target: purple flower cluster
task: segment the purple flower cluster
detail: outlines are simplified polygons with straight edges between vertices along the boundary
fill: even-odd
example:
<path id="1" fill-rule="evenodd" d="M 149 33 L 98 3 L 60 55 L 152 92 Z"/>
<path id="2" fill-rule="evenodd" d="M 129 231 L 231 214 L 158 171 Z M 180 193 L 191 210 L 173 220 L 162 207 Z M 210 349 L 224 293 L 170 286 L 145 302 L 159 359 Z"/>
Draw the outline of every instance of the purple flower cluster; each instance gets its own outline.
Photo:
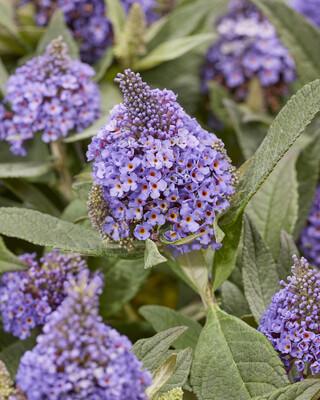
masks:
<path id="1" fill-rule="evenodd" d="M 52 41 L 48 46 L 44 55 L 34 58 L 18 69 L 9 79 L 6 86 L 7 94 L 4 101 L 11 104 L 12 118 L 7 118 L 1 107 L 0 116 L 2 120 L 1 139 L 6 140 L 10 143 L 12 152 L 18 155 L 25 155 L 24 142 L 39 132 L 42 132 L 42 141 L 47 142 L 55 141 L 61 137 L 65 137 L 73 130 L 81 131 L 100 116 L 100 95 L 98 85 L 89 79 L 95 74 L 93 68 L 77 60 L 72 60 L 67 53 L 67 46 L 59 38 Z"/>
<path id="2" fill-rule="evenodd" d="M 37 344 L 33 350 L 26 353 L 21 359 L 16 379 L 17 386 L 25 393 L 28 399 L 39 400 L 73 399 L 78 400 L 147 400 L 145 387 L 151 385 L 151 374 L 147 371 L 142 369 L 142 363 L 130 352 L 132 345 L 128 338 L 120 335 L 117 331 L 104 324 L 98 313 L 99 304 L 98 295 L 102 290 L 102 279 L 98 273 L 89 281 L 88 272 L 83 272 L 76 280 L 72 280 L 67 290 L 69 294 L 58 309 L 49 316 L 43 329 L 44 333 L 37 338 Z"/>
<path id="3" fill-rule="evenodd" d="M 118 74 L 117 80 L 124 95 L 124 103 L 114 107 L 108 122 L 92 140 L 87 153 L 88 161 L 93 160 L 94 178 L 99 186 L 95 185 L 89 203 L 89 212 L 95 226 L 100 230 L 105 238 L 127 245 L 133 237 L 137 240 L 151 239 L 157 241 L 160 227 L 166 227 L 164 235 L 167 241 L 173 242 L 193 234 L 203 235 L 188 244 L 175 246 L 175 255 L 210 246 L 214 249 L 221 247 L 216 243 L 213 227 L 213 221 L 216 215 L 226 209 L 229 205 L 228 199 L 234 192 L 234 186 L 237 180 L 234 170 L 226 153 L 223 144 L 216 136 L 205 131 L 195 120 L 188 116 L 176 100 L 177 96 L 170 90 L 152 90 L 142 80 L 139 74 L 126 70 L 124 75 Z"/>
<path id="4" fill-rule="evenodd" d="M 320 28 L 320 0 L 290 0 L 290 4 L 292 8 L 293 8 L 297 11 L 302 14 L 313 23 L 318 27 Z"/>
<path id="5" fill-rule="evenodd" d="M 86 62 L 91 63 L 95 62 L 103 55 L 105 51 L 113 42 L 113 32 L 112 27 L 107 15 L 105 0 L 30 0 L 36 5 L 36 21 L 39 25 L 43 26 L 47 24 L 52 14 L 57 8 L 61 8 L 64 13 L 66 22 L 74 38 L 80 41 L 81 45 L 81 59 Z M 157 19 L 157 15 L 154 10 L 156 6 L 156 0 L 120 0 L 126 12 L 128 13 L 133 3 L 139 3 L 145 13 L 148 24 Z"/>
<path id="6" fill-rule="evenodd" d="M 316 269 L 310 269 L 307 260 L 302 257 L 300 262 L 296 256 L 293 256 L 294 264 L 292 271 L 293 277 L 288 276 L 289 285 L 282 281 L 279 283 L 285 287 L 273 296 L 270 306 L 263 315 L 258 329 L 268 338 L 274 347 L 279 352 L 281 359 L 284 361 L 288 374 L 294 364 L 299 374 L 298 380 L 302 380 L 304 372 L 306 367 L 310 367 L 310 370 L 313 375 L 320 372 L 320 272 Z"/>
<path id="7" fill-rule="evenodd" d="M 31 329 L 37 326 L 42 326 L 45 322 L 47 316 L 58 307 L 66 296 L 66 292 L 65 285 L 68 280 L 87 268 L 86 261 L 81 257 L 75 254 L 69 255 L 60 254 L 57 249 L 52 253 L 47 253 L 44 257 L 40 259 L 41 267 L 35 259 L 36 254 L 26 254 L 19 257 L 31 266 L 27 271 L 11 272 L 5 273 L 2 278 L 0 286 L 0 309 L 4 330 L 11 333 L 23 340 L 29 336 Z"/>
<path id="8" fill-rule="evenodd" d="M 315 196 L 310 212 L 309 216 L 307 220 L 307 225 L 301 233 L 300 238 L 300 246 L 303 253 L 314 266 L 320 267 L 320 186 L 318 186 L 316 190 Z"/>
<path id="9" fill-rule="evenodd" d="M 208 91 L 208 83 L 213 79 L 225 86 L 234 96 L 238 100 L 244 100 L 247 95 L 249 83 L 254 77 L 258 78 L 272 104 L 270 86 L 276 96 L 286 93 L 287 85 L 295 79 L 295 63 L 287 50 L 278 39 L 275 29 L 267 19 L 263 17 L 257 8 L 248 2 L 236 0 L 231 3 L 229 12 L 220 18 L 217 24 L 217 30 L 219 37 L 217 43 L 210 47 L 206 55 L 206 62 L 202 70 L 204 91 Z"/>

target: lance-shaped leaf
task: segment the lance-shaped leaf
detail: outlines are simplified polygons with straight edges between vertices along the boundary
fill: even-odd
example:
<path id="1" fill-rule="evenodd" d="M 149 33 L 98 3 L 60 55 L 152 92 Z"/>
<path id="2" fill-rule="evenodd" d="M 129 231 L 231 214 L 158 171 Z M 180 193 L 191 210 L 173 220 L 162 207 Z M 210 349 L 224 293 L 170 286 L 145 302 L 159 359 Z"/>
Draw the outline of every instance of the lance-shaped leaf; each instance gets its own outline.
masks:
<path id="1" fill-rule="evenodd" d="M 225 225 L 237 219 L 252 197 L 259 189 L 275 167 L 279 161 L 309 124 L 320 109 L 320 80 L 315 81 L 306 85 L 294 96 L 289 101 L 279 113 L 270 128 L 266 137 L 253 157 L 236 189 L 237 195 L 229 208 L 220 220 L 220 226 Z"/>
<path id="2" fill-rule="evenodd" d="M 37 177 L 46 174 L 52 167 L 52 163 L 42 162 L 35 162 L 29 161 L 27 162 L 5 163 L 0 163 L 0 178 L 26 178 Z"/>
<path id="3" fill-rule="evenodd" d="M 155 399 L 157 395 L 171 377 L 173 375 L 176 365 L 177 358 L 177 354 L 173 354 L 153 373 L 152 380 L 152 385 L 147 388 L 146 391 L 147 396 L 151 399 Z"/>
<path id="4" fill-rule="evenodd" d="M 7 249 L 3 240 L 1 236 L 0 237 L 0 274 L 10 271 L 16 271 L 23 270 L 28 268 L 28 265 L 25 263 L 19 258 L 12 253 Z"/>
<path id="5" fill-rule="evenodd" d="M 239 318 L 240 318 L 251 313 L 246 299 L 243 293 L 238 286 L 228 280 L 223 283 L 221 287 L 221 295 L 222 307 L 226 312 Z"/>
<path id="6" fill-rule="evenodd" d="M 6 236 L 19 238 L 38 245 L 51 247 L 66 251 L 95 256 L 114 257 L 127 259 L 138 258 L 142 256 L 144 249 L 144 243 L 137 243 L 134 251 L 130 252 L 113 243 L 109 243 L 104 245 L 98 232 L 85 227 L 55 218 L 55 217 L 32 210 L 7 207 L 2 207 L 0 210 L 0 233 Z"/>
<path id="7" fill-rule="evenodd" d="M 262 313 L 264 313 L 271 302 L 271 298 L 276 292 L 280 290 L 279 280 L 279 276 L 276 265 L 270 252 L 252 221 L 245 214 L 244 223 L 243 264 L 242 262 L 243 281 L 246 298 L 252 313 L 258 324 L 261 318 Z"/>
<path id="8" fill-rule="evenodd" d="M 264 184 L 251 200 L 247 207 L 247 211 L 254 222 L 260 234 L 273 255 L 274 259 L 277 260 L 279 256 L 280 246 L 280 234 L 281 230 L 285 230 L 289 234 L 293 235 L 298 215 L 298 186 L 295 166 L 297 155 L 295 152 L 282 159 L 270 175 Z"/>
<path id="9" fill-rule="evenodd" d="M 280 250 L 279 257 L 277 263 L 277 268 L 280 280 L 286 281 L 288 276 L 291 275 L 291 269 L 293 262 L 292 256 L 296 254 L 299 259 L 299 252 L 292 237 L 285 231 L 281 231 L 280 236 Z"/>
<path id="10" fill-rule="evenodd" d="M 252 400 L 315 400 L 319 399 L 320 393 L 320 379 L 305 379 L 307 380 L 290 385 L 286 386 L 268 394 L 256 397 Z"/>
<path id="11" fill-rule="evenodd" d="M 191 371 L 191 384 L 194 392 L 199 400 L 215 400 L 226 399 L 249 400 L 256 396 L 271 392 L 289 384 L 282 362 L 271 344 L 265 336 L 239 319 L 229 315 L 219 309 L 215 304 L 208 314 L 207 322 L 202 332 L 198 342 Z"/>

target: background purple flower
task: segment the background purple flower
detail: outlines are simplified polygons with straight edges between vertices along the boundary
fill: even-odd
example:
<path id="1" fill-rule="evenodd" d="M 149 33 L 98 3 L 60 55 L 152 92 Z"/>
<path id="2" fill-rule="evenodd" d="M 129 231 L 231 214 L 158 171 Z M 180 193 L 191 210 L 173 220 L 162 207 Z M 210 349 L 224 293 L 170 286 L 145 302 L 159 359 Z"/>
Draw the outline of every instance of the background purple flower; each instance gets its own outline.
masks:
<path id="1" fill-rule="evenodd" d="M 17 386 L 26 394 L 28 399 L 37 400 L 69 399 L 98 400 L 146 400 L 145 387 L 151 385 L 151 374 L 147 371 L 142 369 L 142 363 L 130 352 L 132 345 L 127 336 L 122 336 L 115 330 L 103 323 L 101 318 L 98 314 L 99 304 L 98 296 L 102 291 L 103 281 L 98 273 L 90 280 L 87 271 L 83 271 L 77 279 L 71 281 L 67 289 L 68 295 L 58 309 L 49 316 L 43 329 L 44 333 L 37 338 L 37 344 L 33 350 L 26 353 L 21 359 L 16 379 Z"/>
<path id="2" fill-rule="evenodd" d="M 316 269 L 310 269 L 307 260 L 302 257 L 300 262 L 296 256 L 293 256 L 294 262 L 292 269 L 293 276 L 288 278 L 289 283 L 279 282 L 285 287 L 274 295 L 271 300 L 271 304 L 263 315 L 258 329 L 267 337 L 278 352 L 286 367 L 288 374 L 294 365 L 299 373 L 297 379 L 302 381 L 305 366 L 309 367 L 312 374 L 320 372 L 320 272 Z"/>
<path id="3" fill-rule="evenodd" d="M 73 254 L 69 255 L 60 254 L 57 249 L 52 253 L 47 253 L 44 257 L 40 259 L 40 264 L 35 260 L 36 254 L 25 254 L 19 257 L 31 266 L 27 271 L 17 272 L 10 272 L 3 274 L 0 286 L 0 309 L 4 330 L 11 333 L 23 340 L 29 336 L 31 331 L 34 327 L 43 325 L 48 315 L 62 302 L 66 295 L 65 285 L 68 280 L 87 268 L 86 262 L 81 256 Z"/>
<path id="4" fill-rule="evenodd" d="M 9 116 L 0 110 L 0 119 L 2 119 L 1 138 L 11 143 L 11 150 L 14 154 L 25 155 L 24 142 L 40 132 L 44 142 L 56 141 L 61 137 L 66 137 L 70 131 L 81 131 L 100 116 L 100 94 L 98 85 L 89 79 L 95 75 L 94 70 L 88 65 L 77 60 L 72 60 L 67 53 L 67 46 L 59 38 L 52 41 L 47 47 L 45 54 L 34 58 L 18 69 L 10 77 L 6 85 L 7 94 L 3 103 L 11 106 L 12 114 Z"/>
<path id="5" fill-rule="evenodd" d="M 218 41 L 210 47 L 206 55 L 206 62 L 202 69 L 203 90 L 208 91 L 209 81 L 214 80 L 223 85 L 234 95 L 237 100 L 244 100 L 248 92 L 248 84 L 254 77 L 258 78 L 263 88 L 269 88 L 266 92 L 266 100 L 271 107 L 275 109 L 277 97 L 286 93 L 288 84 L 295 79 L 295 64 L 288 51 L 278 39 L 275 29 L 267 19 L 263 17 L 257 8 L 245 0 L 232 0 L 228 13 L 219 19 L 216 27 L 219 35 Z"/>
<path id="6" fill-rule="evenodd" d="M 233 194 L 236 177 L 222 142 L 214 135 L 202 129 L 195 119 L 188 116 L 176 100 L 177 96 L 169 90 L 151 90 L 149 86 L 143 82 L 139 74 L 126 70 L 124 75 L 119 74 L 117 80 L 124 95 L 124 103 L 114 107 L 108 122 L 92 140 L 87 153 L 88 161 L 93 160 L 94 178 L 101 188 L 100 195 L 103 199 L 99 204 L 104 211 L 97 210 L 97 185 L 94 185 L 93 193 L 89 201 L 89 213 L 95 227 L 99 229 L 104 239 L 119 240 L 120 245 L 130 248 L 132 240 L 158 239 L 158 227 L 168 224 L 168 229 L 177 234 L 166 238 L 171 241 L 186 237 L 190 234 L 198 233 L 203 235 L 188 245 L 174 247 L 175 255 L 211 245 L 215 249 L 221 247 L 216 242 L 212 226 L 214 217 L 229 206 L 228 198 Z"/>
<path id="7" fill-rule="evenodd" d="M 320 186 L 318 186 L 315 193 L 315 197 L 307 220 L 307 224 L 301 233 L 300 238 L 300 246 L 303 253 L 314 266 L 320 267 Z"/>

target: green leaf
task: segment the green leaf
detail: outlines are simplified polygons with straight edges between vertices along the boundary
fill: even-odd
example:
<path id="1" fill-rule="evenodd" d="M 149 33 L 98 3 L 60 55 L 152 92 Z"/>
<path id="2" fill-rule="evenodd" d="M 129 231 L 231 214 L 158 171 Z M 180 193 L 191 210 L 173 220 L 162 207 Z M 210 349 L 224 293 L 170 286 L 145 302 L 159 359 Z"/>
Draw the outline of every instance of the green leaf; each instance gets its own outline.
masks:
<path id="1" fill-rule="evenodd" d="M 209 271 L 202 251 L 192 251 L 192 252 L 183 254 L 176 259 L 178 265 L 181 273 L 185 276 L 185 282 L 199 294 L 204 304 L 210 304 L 212 300 L 208 277 L 209 277 Z"/>
<path id="2" fill-rule="evenodd" d="M 218 218 L 216 218 L 213 220 L 213 224 L 214 232 L 217 245 L 218 244 L 222 242 L 225 236 L 225 234 L 221 229 L 218 224 Z"/>
<path id="3" fill-rule="evenodd" d="M 320 53 L 314 50 L 320 48 L 320 33 L 318 28 L 284 2 L 277 0 L 251 0 L 271 22 L 274 26 L 283 44 L 288 48 L 291 55 L 295 61 L 298 74 L 303 83 L 307 83 L 319 77 L 320 71 Z"/>
<path id="4" fill-rule="evenodd" d="M 79 59 L 79 49 L 75 41 L 72 37 L 66 25 L 63 11 L 58 8 L 52 16 L 49 23 L 47 28 L 41 38 L 36 49 L 34 56 L 41 55 L 45 52 L 47 46 L 52 40 L 58 38 L 56 37 L 62 36 L 63 40 L 68 47 L 68 53 L 72 59 Z"/>
<path id="5" fill-rule="evenodd" d="M 93 81 L 98 82 L 103 78 L 108 69 L 112 63 L 113 59 L 113 50 L 111 46 L 109 49 L 107 49 L 103 56 L 100 59 L 95 65 L 94 67 L 96 74 L 93 78 Z"/>
<path id="6" fill-rule="evenodd" d="M 250 309 L 247 301 L 242 291 L 233 283 L 227 280 L 222 284 L 221 289 L 221 295 L 222 307 L 227 313 L 235 316 L 240 318 L 246 315 L 250 314 Z"/>
<path id="7" fill-rule="evenodd" d="M 257 323 L 260 323 L 261 315 L 265 312 L 271 301 L 271 297 L 280 289 L 279 281 L 280 282 L 279 276 L 276 265 L 270 252 L 252 221 L 245 214 L 244 223 L 244 233 L 243 256 L 242 270 L 245 295 L 252 313 Z"/>
<path id="8" fill-rule="evenodd" d="M 280 280 L 286 281 L 288 276 L 291 275 L 291 266 L 293 265 L 293 261 L 292 257 L 295 253 L 299 258 L 299 252 L 292 237 L 285 231 L 281 231 L 280 236 L 280 251 L 278 260 L 277 264 L 277 268 Z"/>
<path id="9" fill-rule="evenodd" d="M 318 180 L 320 160 L 320 135 L 317 135 L 313 141 L 303 149 L 297 160 L 296 166 L 298 183 L 299 203 L 299 208 L 298 219 L 295 228 L 294 235 L 295 241 L 299 238 L 301 231 L 305 225 L 314 199 L 314 195 Z"/>
<path id="10" fill-rule="evenodd" d="M 106 247 L 102 242 L 98 232 L 69 222 L 64 221 L 49 215 L 32 210 L 16 208 L 4 207 L 0 209 L 0 233 L 6 236 L 19 238 L 38 245 L 51 247 L 66 251 L 95 256 L 126 258 L 140 258 L 144 249 L 144 243 L 138 242 L 134 251 L 130 252 L 121 248 L 117 244 L 109 243 Z"/>
<path id="11" fill-rule="evenodd" d="M 111 22 L 115 38 L 115 42 L 117 42 L 120 38 L 124 28 L 125 22 L 125 14 L 124 9 L 120 1 L 118 0 L 105 0 L 106 7 L 108 18 Z"/>
<path id="12" fill-rule="evenodd" d="M 135 354 L 142 363 L 145 368 L 151 371 L 155 371 L 163 358 L 164 353 L 168 350 L 172 343 L 182 335 L 186 331 L 187 327 L 182 326 L 169 329 L 163 332 L 159 333 L 154 336 L 150 338 L 140 340 L 135 343 L 132 349 L 133 354 Z"/>
<path id="13" fill-rule="evenodd" d="M 224 102 L 227 99 L 232 99 L 231 94 L 221 85 L 215 81 L 209 81 L 209 98 L 211 110 L 216 117 L 220 120 L 226 124 L 229 124 L 229 116 L 226 108 Z"/>
<path id="14" fill-rule="evenodd" d="M 234 224 L 233 220 L 227 225 L 223 226 L 223 230 L 226 234 L 222 244 L 222 247 L 214 253 L 213 267 L 212 271 L 213 277 L 212 286 L 214 291 L 221 286 L 224 281 L 229 277 L 235 265 L 240 238 L 241 237 L 242 225 L 243 216 L 240 214 Z"/>
<path id="15" fill-rule="evenodd" d="M 25 48 L 25 43 L 24 43 L 19 35 L 16 22 L 15 21 L 15 11 L 13 2 L 9 2 L 2 0 L 0 2 L 0 26 L 2 26 L 10 35 L 13 38 L 21 45 Z"/>
<path id="16" fill-rule="evenodd" d="M 255 122 L 244 122 L 246 114 L 236 103 L 230 100 L 225 99 L 224 104 L 228 113 L 230 119 L 236 133 L 237 139 L 242 153 L 246 159 L 251 158 L 254 154 L 263 140 L 267 133 L 267 129 L 265 125 L 261 123 Z"/>
<path id="17" fill-rule="evenodd" d="M 178 352 L 175 370 L 172 376 L 168 381 L 164 387 L 160 391 L 160 395 L 173 389 L 177 387 L 184 387 L 187 381 L 189 374 L 193 358 L 193 352 L 191 348 L 186 348 L 186 349 Z"/>
<path id="18" fill-rule="evenodd" d="M 4 362 L 12 378 L 14 381 L 20 361 L 20 360 L 26 351 L 31 350 L 36 344 L 36 335 L 34 331 L 30 337 L 22 341 L 17 339 L 6 347 L 0 351 L 0 360 Z M 2 332 L 0 332 L 0 342 L 1 340 Z"/>
<path id="19" fill-rule="evenodd" d="M 101 269 L 104 275 L 104 281 L 105 283 L 103 292 L 100 296 L 100 313 L 104 318 L 108 318 L 117 312 L 138 293 L 140 288 L 145 282 L 149 274 L 150 270 L 146 270 L 144 267 L 144 263 L 143 259 L 131 260 L 121 260 L 104 268 L 103 267 L 106 263 L 106 259 L 101 259 Z"/>
<path id="20" fill-rule="evenodd" d="M 164 236 L 162 235 L 159 236 L 160 241 L 165 244 L 175 245 L 179 245 L 188 244 L 192 242 L 196 239 L 207 233 L 205 232 L 203 233 L 199 233 L 190 235 L 184 238 L 176 240 L 177 241 L 170 241 L 166 240 Z"/>
<path id="21" fill-rule="evenodd" d="M 157 247 L 156 243 L 149 239 L 147 239 L 145 243 L 146 244 L 144 256 L 144 264 L 146 269 L 151 268 L 157 265 L 167 261 L 167 259 L 163 256 L 162 256 Z"/>
<path id="22" fill-rule="evenodd" d="M 4 97 L 6 95 L 6 91 L 5 87 L 8 79 L 9 77 L 9 75 L 0 57 L 0 95 L 1 93 Z"/>
<path id="23" fill-rule="evenodd" d="M 216 35 L 210 34 L 199 34 L 195 35 L 176 39 L 160 44 L 157 48 L 152 51 L 145 57 L 138 61 L 134 67 L 134 69 L 141 70 L 149 69 L 154 67 L 169 60 L 173 60 L 189 52 L 195 48 L 204 44 L 207 44 L 213 41 Z"/>
<path id="24" fill-rule="evenodd" d="M 28 268 L 28 265 L 21 260 L 21 259 L 17 257 L 7 249 L 3 240 L 1 236 L 0 237 L 0 274 L 11 271 L 15 271 L 24 270 Z"/>
<path id="25" fill-rule="evenodd" d="M 275 260 L 278 259 L 280 248 L 280 234 L 281 230 L 285 230 L 289 234 L 293 234 L 298 214 L 298 187 L 295 166 L 297 156 L 296 152 L 282 159 L 270 175 L 268 179 L 252 199 L 247 207 L 247 211 L 254 222 L 260 234 L 272 253 Z"/>
<path id="26" fill-rule="evenodd" d="M 315 400 L 319 399 L 320 393 L 320 379 L 305 379 L 307 380 L 290 385 L 286 386 L 275 391 L 262 396 L 254 397 L 254 400 Z"/>
<path id="27" fill-rule="evenodd" d="M 217 15 L 220 15 L 227 8 L 225 0 L 193 0 L 192 3 L 184 6 L 178 7 L 172 12 L 170 13 L 162 24 L 156 35 L 154 35 L 148 45 L 148 49 L 153 49 L 157 46 L 167 41 L 184 37 L 194 32 L 208 15 L 210 13 Z"/>
<path id="28" fill-rule="evenodd" d="M 320 108 L 320 79 L 304 86 L 296 95 L 291 98 L 277 116 L 270 128 L 267 135 L 252 159 L 236 189 L 237 196 L 223 216 L 219 221 L 225 225 L 231 221 L 235 221 L 244 209 L 252 197 L 259 189 L 280 160 L 312 120 Z"/>
<path id="29" fill-rule="evenodd" d="M 1 180 L 5 187 L 13 193 L 17 197 L 23 202 L 26 207 L 30 207 L 42 212 L 55 216 L 59 216 L 60 212 L 47 196 L 34 185 L 24 180 L 20 179 L 3 179 Z"/>
<path id="30" fill-rule="evenodd" d="M 155 399 L 155 397 L 159 392 L 161 389 L 167 382 L 173 374 L 176 366 L 177 356 L 177 354 L 173 354 L 153 373 L 152 380 L 152 385 L 147 388 L 146 391 L 147 397 L 151 399 Z"/>
<path id="31" fill-rule="evenodd" d="M 282 362 L 269 341 L 265 336 L 235 317 L 229 315 L 219 309 L 215 304 L 213 308 L 209 313 L 207 322 L 202 332 L 198 342 L 191 371 L 191 384 L 194 392 L 199 400 L 231 399 L 244 400 L 251 400 L 253 396 L 258 396 L 272 391 L 289 384 Z"/>
<path id="32" fill-rule="evenodd" d="M 0 163 L 0 178 L 24 178 L 37 177 L 45 174 L 52 169 L 52 164 L 44 162 L 38 162 L 26 161 L 28 162 L 4 163 Z"/>
<path id="33" fill-rule="evenodd" d="M 176 311 L 166 307 L 162 306 L 156 306 L 148 305 L 140 307 L 139 312 L 152 326 L 156 332 L 160 332 L 166 329 L 178 326 L 188 326 L 189 329 L 178 338 L 172 345 L 175 349 L 184 349 L 187 347 L 195 348 L 201 331 L 202 327 L 199 323 L 187 317 Z"/>

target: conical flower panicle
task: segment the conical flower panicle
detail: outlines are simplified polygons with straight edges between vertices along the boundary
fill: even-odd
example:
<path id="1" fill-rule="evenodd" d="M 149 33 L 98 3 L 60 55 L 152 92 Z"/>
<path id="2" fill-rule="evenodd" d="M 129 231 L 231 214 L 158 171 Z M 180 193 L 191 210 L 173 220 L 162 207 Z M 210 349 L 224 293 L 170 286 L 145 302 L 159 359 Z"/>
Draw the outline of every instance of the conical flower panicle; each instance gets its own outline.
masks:
<path id="1" fill-rule="evenodd" d="M 33 350 L 26 353 L 21 359 L 16 380 L 18 387 L 26 394 L 27 398 L 34 400 L 68 398 L 82 400 L 147 400 L 144 388 L 151 384 L 151 374 L 147 371 L 142 371 L 142 363 L 130 352 L 132 345 L 128 338 L 120 335 L 117 331 L 104 324 L 98 314 L 99 304 L 98 296 L 102 291 L 103 281 L 101 275 L 97 274 L 91 279 L 87 271 L 83 271 L 78 277 L 70 281 L 67 290 L 68 295 L 58 309 L 49 316 L 43 330 L 44 334 L 37 337 L 37 344 Z"/>
<path id="2" fill-rule="evenodd" d="M 319 243 L 320 235 L 320 185 L 316 190 L 314 199 L 307 221 L 306 227 L 302 231 L 300 237 L 300 245 L 301 249 L 311 264 L 317 267 L 320 267 L 320 241 Z"/>
<path id="3" fill-rule="evenodd" d="M 1 139 L 6 140 L 11 144 L 11 150 L 14 154 L 25 155 L 24 142 L 40 132 L 43 142 L 51 142 L 67 136 L 72 131 L 81 131 L 100 116 L 100 95 L 98 85 L 90 80 L 95 74 L 94 70 L 88 65 L 76 60 L 72 60 L 68 54 L 67 47 L 60 37 L 52 41 L 47 47 L 45 54 L 34 58 L 18 69 L 10 77 L 6 85 L 7 94 L 3 102 L 11 107 L 11 113 L 0 112 L 1 126 Z"/>
<path id="4" fill-rule="evenodd" d="M 233 95 L 236 100 L 242 101 L 247 98 L 250 82 L 257 78 L 263 88 L 266 105 L 272 109 L 280 108 L 279 98 L 288 92 L 288 86 L 295 78 L 295 64 L 288 51 L 279 40 L 274 27 L 259 11 L 256 7 L 247 0 L 234 0 L 230 2 L 229 11 L 218 20 L 216 29 L 219 35 L 218 41 L 209 48 L 206 57 L 206 62 L 202 70 L 203 90 L 208 93 L 210 81 L 215 81 L 224 86 Z"/>
<path id="5" fill-rule="evenodd" d="M 68 280 L 76 276 L 82 271 L 87 269 L 87 265 L 85 259 L 80 256 L 75 254 L 67 255 L 60 254 L 57 249 L 52 253 L 47 253 L 44 257 L 40 259 L 41 267 L 35 259 L 36 254 L 25 254 L 19 257 L 31 266 L 27 271 L 17 272 L 8 272 L 3 275 L 0 286 L 0 309 L 4 330 L 13 334 L 22 340 L 27 338 L 30 335 L 31 329 L 44 325 L 47 316 L 58 307 L 66 296 L 66 290 L 65 286 Z"/>
<path id="6" fill-rule="evenodd" d="M 292 269 L 292 276 L 288 278 L 289 283 L 279 282 L 285 287 L 274 295 L 268 309 L 263 315 L 258 329 L 270 340 L 284 362 L 288 373 L 294 364 L 299 372 L 298 380 L 303 379 L 305 370 L 308 366 L 312 374 L 320 373 L 320 273 L 318 270 L 309 268 L 307 260 L 302 257 L 300 262 L 296 256 L 293 256 L 294 262 Z"/>
<path id="7" fill-rule="evenodd" d="M 124 95 L 124 103 L 114 107 L 108 122 L 92 140 L 87 153 L 88 160 L 93 162 L 95 185 L 89 199 L 89 212 L 94 226 L 99 228 L 102 237 L 116 242 L 130 250 L 132 246 L 132 240 L 158 239 L 158 229 L 165 224 L 168 228 L 164 235 L 166 240 L 172 242 L 193 234 L 202 235 L 190 244 L 171 247 L 175 255 L 210 246 L 214 249 L 221 247 L 216 243 L 213 227 L 213 221 L 216 215 L 227 208 L 237 182 L 237 176 L 222 142 L 214 135 L 202 129 L 195 119 L 189 117 L 176 100 L 177 96 L 170 90 L 151 89 L 138 75 L 127 69 L 123 74 L 118 74 L 117 80 Z M 100 207 L 103 203 L 102 196 L 106 205 L 103 212 Z M 94 200 L 98 192 L 101 200 Z"/>

